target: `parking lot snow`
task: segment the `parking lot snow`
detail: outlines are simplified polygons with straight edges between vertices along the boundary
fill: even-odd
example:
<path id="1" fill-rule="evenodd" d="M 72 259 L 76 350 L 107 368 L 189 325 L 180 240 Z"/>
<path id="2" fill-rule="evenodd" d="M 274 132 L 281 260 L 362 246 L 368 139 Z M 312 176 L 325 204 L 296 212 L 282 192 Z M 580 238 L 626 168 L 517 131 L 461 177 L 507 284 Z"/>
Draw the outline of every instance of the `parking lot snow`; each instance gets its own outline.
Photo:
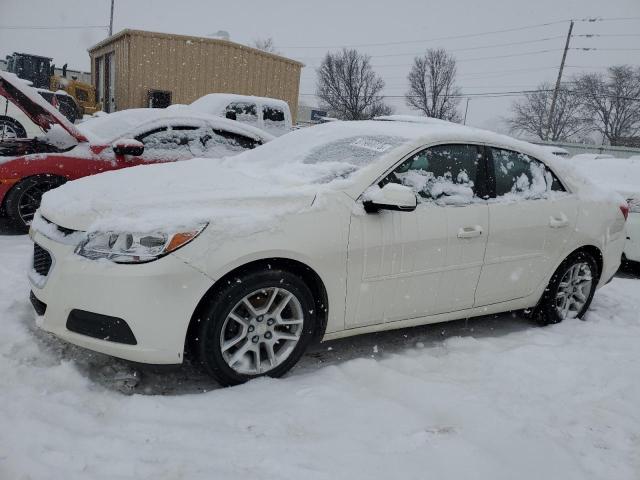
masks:
<path id="1" fill-rule="evenodd" d="M 70 347 L 36 330 L 25 274 L 31 247 L 27 237 L 0 236 L 0 478 L 5 479 L 266 479 L 459 478 L 524 479 L 636 479 L 640 468 L 640 354 L 640 280 L 618 278 L 598 292 L 586 321 L 573 320 L 542 329 L 515 315 L 415 328 L 329 343 L 315 348 L 286 379 L 263 379 L 230 389 L 195 389 L 188 373 L 176 381 L 171 395 L 122 394 L 86 374 L 92 355 Z"/>

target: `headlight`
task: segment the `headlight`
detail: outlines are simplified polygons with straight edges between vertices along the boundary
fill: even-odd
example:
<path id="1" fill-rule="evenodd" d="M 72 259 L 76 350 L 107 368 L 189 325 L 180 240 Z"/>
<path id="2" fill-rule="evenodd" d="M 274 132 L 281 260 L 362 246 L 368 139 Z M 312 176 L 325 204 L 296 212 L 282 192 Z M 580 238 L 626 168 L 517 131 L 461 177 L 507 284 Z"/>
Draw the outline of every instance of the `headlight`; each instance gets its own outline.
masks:
<path id="1" fill-rule="evenodd" d="M 628 198 L 629 211 L 632 213 L 640 213 L 640 198 L 630 198 L 629 200 Z"/>
<path id="2" fill-rule="evenodd" d="M 106 259 L 116 263 L 143 263 L 155 260 L 172 252 L 185 245 L 199 235 L 206 226 L 206 224 L 190 230 L 171 233 L 164 232 L 144 233 L 114 232 L 93 232 L 88 234 L 85 240 L 78 245 L 75 252 L 79 255 L 93 260 Z"/>

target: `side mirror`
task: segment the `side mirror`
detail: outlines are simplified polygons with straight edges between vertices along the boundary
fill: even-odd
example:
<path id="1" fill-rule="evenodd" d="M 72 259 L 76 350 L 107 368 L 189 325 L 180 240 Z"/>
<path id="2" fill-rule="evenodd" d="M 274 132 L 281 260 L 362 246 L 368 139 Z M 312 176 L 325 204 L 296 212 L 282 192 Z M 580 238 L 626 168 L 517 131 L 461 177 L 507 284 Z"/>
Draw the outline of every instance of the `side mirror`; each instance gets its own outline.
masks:
<path id="1" fill-rule="evenodd" d="M 144 151 L 144 144 L 136 140 L 132 139 L 120 139 L 115 142 L 112 146 L 113 150 L 116 155 L 120 155 L 141 156 Z"/>
<path id="2" fill-rule="evenodd" d="M 236 112 L 232 110 L 228 110 L 225 115 L 227 119 L 233 120 L 237 120 L 237 116 Z"/>
<path id="3" fill-rule="evenodd" d="M 415 210 L 417 206 L 417 198 L 413 190 L 409 187 L 395 183 L 389 183 L 380 188 L 365 192 L 363 205 L 367 213 L 374 213 L 380 210 L 390 210 L 410 212 Z"/>

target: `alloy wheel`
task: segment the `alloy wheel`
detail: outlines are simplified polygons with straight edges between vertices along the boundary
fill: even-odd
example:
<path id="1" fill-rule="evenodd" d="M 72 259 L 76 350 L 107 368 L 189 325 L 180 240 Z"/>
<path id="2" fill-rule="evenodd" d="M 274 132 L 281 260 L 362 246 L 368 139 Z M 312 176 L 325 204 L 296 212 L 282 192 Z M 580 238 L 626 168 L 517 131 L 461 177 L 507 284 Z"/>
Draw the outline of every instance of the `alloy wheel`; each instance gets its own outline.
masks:
<path id="1" fill-rule="evenodd" d="M 303 331 L 304 315 L 300 300 L 293 293 L 283 288 L 271 287 L 254 291 L 241 299 L 232 309 L 225 320 L 221 330 L 220 343 L 222 355 L 228 366 L 238 373 L 246 375 L 260 375 L 266 373 L 282 364 L 290 355 L 300 340 Z"/>
<path id="2" fill-rule="evenodd" d="M 593 281 L 593 273 L 590 265 L 584 261 L 573 265 L 565 272 L 558 286 L 556 297 L 556 309 L 559 315 L 563 320 L 577 317 L 588 302 L 592 287 Z"/>

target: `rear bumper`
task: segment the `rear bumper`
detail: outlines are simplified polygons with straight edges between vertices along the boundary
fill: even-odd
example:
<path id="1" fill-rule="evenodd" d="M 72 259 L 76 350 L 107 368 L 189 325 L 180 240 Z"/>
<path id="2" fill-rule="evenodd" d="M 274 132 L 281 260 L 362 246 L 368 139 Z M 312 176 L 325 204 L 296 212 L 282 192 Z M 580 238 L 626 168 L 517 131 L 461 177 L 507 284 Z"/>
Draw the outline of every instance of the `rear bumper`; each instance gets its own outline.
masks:
<path id="1" fill-rule="evenodd" d="M 626 258 L 631 261 L 640 262 L 640 213 L 630 213 L 627 221 L 626 230 L 626 241 L 624 251 Z"/>

